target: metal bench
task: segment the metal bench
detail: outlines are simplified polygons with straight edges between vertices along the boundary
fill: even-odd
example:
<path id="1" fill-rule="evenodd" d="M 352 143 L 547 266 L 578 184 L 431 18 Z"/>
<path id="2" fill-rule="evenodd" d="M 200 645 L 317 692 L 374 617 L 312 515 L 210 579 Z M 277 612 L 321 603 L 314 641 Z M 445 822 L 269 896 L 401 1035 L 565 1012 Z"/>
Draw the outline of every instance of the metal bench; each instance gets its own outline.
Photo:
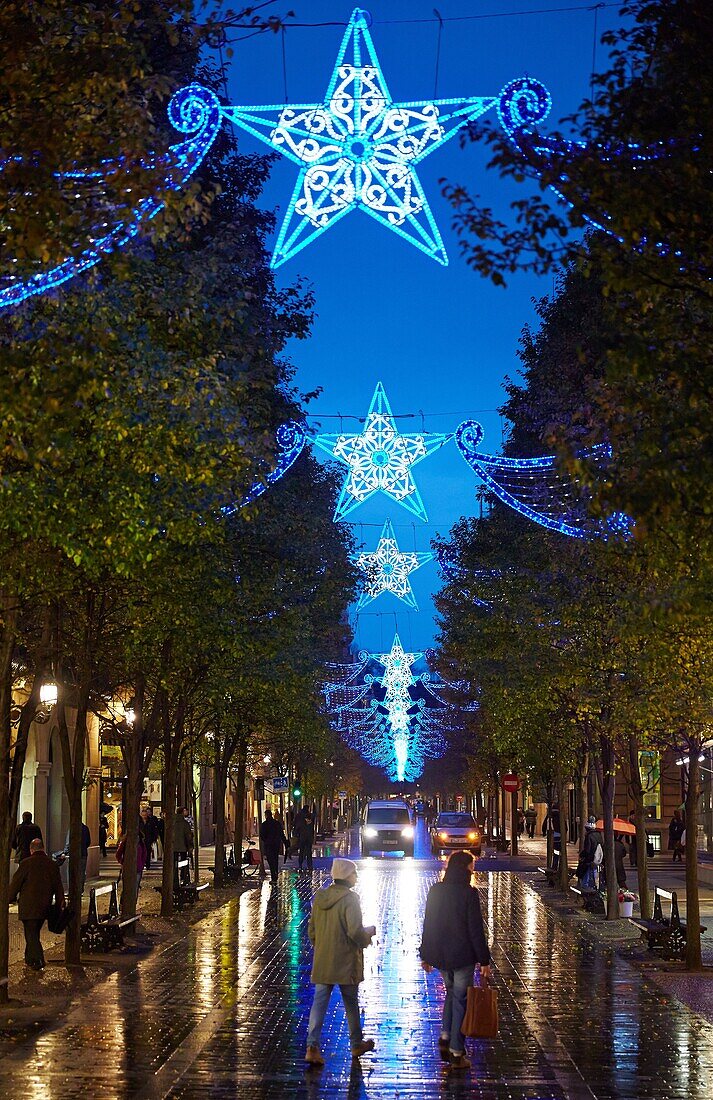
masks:
<path id="1" fill-rule="evenodd" d="M 140 918 L 140 913 L 132 917 L 121 917 L 119 913 L 116 882 L 104 886 L 91 888 L 87 921 L 81 925 L 81 948 L 88 952 L 106 952 L 124 945 L 124 930 L 136 923 Z M 97 906 L 97 898 L 109 894 L 109 905 L 107 913 L 100 917 Z"/>
<path id="2" fill-rule="evenodd" d="M 581 899 L 582 907 L 587 911 L 601 915 L 606 913 L 604 897 L 602 893 L 598 890 L 590 888 L 581 888 L 570 886 L 570 891 Z"/>
<path id="3" fill-rule="evenodd" d="M 545 876 L 549 886 L 554 887 L 558 879 L 559 872 L 558 870 L 560 854 L 559 850 L 553 849 L 553 866 L 548 868 L 538 867 L 537 870 Z"/>
<path id="4" fill-rule="evenodd" d="M 654 910 L 652 919 L 630 917 L 629 920 L 640 929 L 642 937 L 647 940 L 650 951 L 661 951 L 664 959 L 686 959 L 687 924 L 680 919 L 677 896 L 676 891 L 670 892 L 656 886 L 654 893 Z M 662 897 L 670 903 L 669 917 L 664 917 L 661 901 Z M 704 926 L 699 926 L 699 936 L 706 931 Z"/>
<path id="5" fill-rule="evenodd" d="M 200 892 L 207 888 L 208 882 L 200 884 L 196 880 L 190 881 L 190 860 L 186 859 L 176 859 L 174 865 L 173 891 L 174 903 L 179 911 L 186 905 L 194 906 Z"/>

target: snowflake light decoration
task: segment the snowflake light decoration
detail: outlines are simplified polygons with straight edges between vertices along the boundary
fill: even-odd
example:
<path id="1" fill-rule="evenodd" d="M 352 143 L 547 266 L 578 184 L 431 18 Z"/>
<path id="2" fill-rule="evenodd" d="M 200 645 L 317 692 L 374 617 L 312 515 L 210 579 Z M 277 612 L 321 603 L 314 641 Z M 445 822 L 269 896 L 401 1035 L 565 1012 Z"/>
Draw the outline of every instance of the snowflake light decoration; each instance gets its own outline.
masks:
<path id="1" fill-rule="evenodd" d="M 250 106 L 234 106 L 223 110 L 227 118 L 300 166 L 300 173 L 279 234 L 271 265 L 277 268 L 352 211 L 361 210 L 444 266 L 448 263 L 447 253 L 414 167 L 458 133 L 459 129 L 498 105 L 499 97 L 477 97 L 393 103 L 368 29 L 372 19 L 367 11 L 354 9 L 342 41 L 323 103 Z"/>
<path id="2" fill-rule="evenodd" d="M 410 574 L 433 559 L 433 553 L 401 552 L 398 546 L 391 521 L 387 519 L 383 527 L 376 551 L 370 553 L 364 552 L 353 556 L 352 560 L 365 576 L 366 584 L 357 604 L 356 611 L 360 610 L 385 592 L 389 592 L 414 610 L 419 610 L 409 578 Z"/>
<path id="3" fill-rule="evenodd" d="M 425 508 L 411 475 L 411 468 L 450 440 L 452 435 L 433 433 L 405 434 L 398 431 L 384 388 L 380 381 L 376 387 L 366 420 L 364 431 L 360 435 L 326 434 L 316 435 L 314 442 L 317 447 L 349 467 L 349 472 L 337 503 L 334 516 L 335 521 L 341 520 L 362 503 L 378 492 L 384 493 L 423 521 L 427 519 Z"/>

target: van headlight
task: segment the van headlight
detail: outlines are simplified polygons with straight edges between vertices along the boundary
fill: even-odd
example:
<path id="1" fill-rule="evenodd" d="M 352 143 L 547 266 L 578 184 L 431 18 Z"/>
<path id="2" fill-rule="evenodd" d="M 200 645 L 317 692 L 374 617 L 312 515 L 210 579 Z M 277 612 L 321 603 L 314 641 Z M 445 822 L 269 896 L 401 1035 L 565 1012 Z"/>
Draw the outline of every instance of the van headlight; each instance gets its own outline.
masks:
<path id="1" fill-rule="evenodd" d="M 363 837 L 371 839 L 376 838 L 378 834 L 376 829 L 372 827 L 364 827 L 363 832 Z"/>
<path id="2" fill-rule="evenodd" d="M 411 826 L 406 826 L 401 832 L 401 836 L 404 838 L 409 839 L 413 838 L 414 834 L 414 828 Z"/>
<path id="3" fill-rule="evenodd" d="M 471 832 L 469 833 L 468 834 L 468 839 L 472 841 L 476 841 L 480 838 L 478 832 Z"/>

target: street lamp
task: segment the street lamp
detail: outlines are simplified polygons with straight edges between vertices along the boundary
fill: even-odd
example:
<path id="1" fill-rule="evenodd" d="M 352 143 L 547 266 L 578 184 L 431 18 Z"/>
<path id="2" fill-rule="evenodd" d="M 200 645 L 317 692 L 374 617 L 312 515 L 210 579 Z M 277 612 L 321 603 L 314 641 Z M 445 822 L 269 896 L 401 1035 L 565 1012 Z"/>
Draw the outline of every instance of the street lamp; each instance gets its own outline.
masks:
<path id="1" fill-rule="evenodd" d="M 50 680 L 40 685 L 40 701 L 42 705 L 50 708 L 56 704 L 58 699 L 58 688 L 55 680 Z"/>

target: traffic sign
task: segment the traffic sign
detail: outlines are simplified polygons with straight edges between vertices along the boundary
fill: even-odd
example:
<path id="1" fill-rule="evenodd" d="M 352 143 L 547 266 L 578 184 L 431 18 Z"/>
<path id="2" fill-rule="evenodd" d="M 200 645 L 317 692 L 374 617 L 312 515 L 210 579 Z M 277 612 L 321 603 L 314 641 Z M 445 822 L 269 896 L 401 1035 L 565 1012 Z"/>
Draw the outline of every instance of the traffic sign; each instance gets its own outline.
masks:
<path id="1" fill-rule="evenodd" d="M 289 788 L 289 777 L 282 775 L 272 777 L 271 781 L 273 793 L 286 793 Z"/>
<path id="2" fill-rule="evenodd" d="M 504 791 L 511 793 L 515 792 L 520 789 L 521 784 L 518 775 L 513 773 L 507 773 L 501 777 L 501 785 Z"/>
<path id="3" fill-rule="evenodd" d="M 339 791 L 338 794 L 338 798 L 342 800 L 346 799 L 348 796 L 347 791 Z"/>

